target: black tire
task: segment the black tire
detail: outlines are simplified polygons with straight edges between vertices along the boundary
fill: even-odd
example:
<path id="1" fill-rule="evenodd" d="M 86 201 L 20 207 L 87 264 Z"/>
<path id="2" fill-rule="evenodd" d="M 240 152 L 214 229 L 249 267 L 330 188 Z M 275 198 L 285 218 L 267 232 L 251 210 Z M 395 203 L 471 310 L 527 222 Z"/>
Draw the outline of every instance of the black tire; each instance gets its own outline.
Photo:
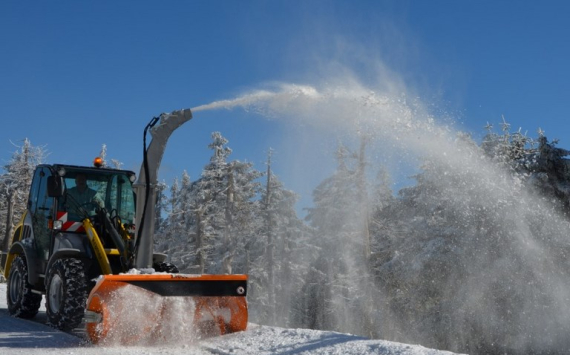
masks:
<path id="1" fill-rule="evenodd" d="M 46 276 L 45 286 L 46 290 L 46 307 L 47 321 L 49 325 L 61 330 L 68 331 L 77 327 L 81 322 L 83 318 L 88 294 L 88 289 L 84 262 L 80 260 L 72 258 L 63 258 L 57 260 L 51 264 Z"/>
<path id="2" fill-rule="evenodd" d="M 28 282 L 28 269 L 26 261 L 22 256 L 16 256 L 12 263 L 8 277 L 7 284 L 7 302 L 10 315 L 21 318 L 30 319 L 34 317 L 38 312 L 42 298 L 41 294 L 33 293 L 32 291 L 32 287 Z"/>

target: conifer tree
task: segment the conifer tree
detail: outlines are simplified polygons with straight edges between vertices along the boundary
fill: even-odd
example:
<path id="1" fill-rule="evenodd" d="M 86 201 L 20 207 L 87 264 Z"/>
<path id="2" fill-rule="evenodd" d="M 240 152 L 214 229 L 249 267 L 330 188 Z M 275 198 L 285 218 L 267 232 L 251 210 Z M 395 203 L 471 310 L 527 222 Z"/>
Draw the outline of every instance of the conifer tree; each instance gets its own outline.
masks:
<path id="1" fill-rule="evenodd" d="M 213 152 L 210 163 L 205 166 L 199 180 L 195 182 L 192 202 L 196 223 L 196 239 L 198 258 L 198 263 L 200 271 L 231 273 L 235 265 L 239 269 L 243 269 L 245 265 L 243 257 L 235 259 L 236 255 L 241 256 L 245 244 L 245 240 L 251 232 L 257 203 L 254 199 L 259 191 L 259 184 L 256 180 L 261 176 L 261 172 L 256 171 L 251 163 L 236 161 L 227 161 L 232 150 L 227 146 L 228 140 L 218 132 L 213 132 L 212 137 L 212 143 L 208 146 Z M 222 260 L 221 265 L 216 261 Z"/>
<path id="2" fill-rule="evenodd" d="M 30 141 L 26 138 L 23 143 L 13 154 L 9 163 L 4 166 L 5 173 L 0 176 L 0 198 L 4 201 L 5 211 L 4 229 L 2 235 L 3 237 L 2 250 L 7 251 L 12 239 L 14 225 L 26 209 L 26 204 L 35 166 L 42 163 L 47 153 L 43 147 L 37 146 L 33 146 Z"/>
<path id="3" fill-rule="evenodd" d="M 313 328 L 345 331 L 369 335 L 372 331 L 372 317 L 362 310 L 369 309 L 367 302 L 368 291 L 364 293 L 355 290 L 370 285 L 367 271 L 368 245 L 368 195 L 365 178 L 365 169 L 364 147 L 356 154 L 351 154 L 342 144 L 337 151 L 337 169 L 333 175 L 321 182 L 313 192 L 314 206 L 308 210 L 307 219 L 314 229 L 320 250 L 317 259 L 311 267 L 304 288 L 308 303 L 304 306 L 307 312 L 306 323 Z M 311 304 L 312 299 L 319 299 L 318 304 Z"/>
<path id="4" fill-rule="evenodd" d="M 248 271 L 251 276 L 251 298 L 256 306 L 256 317 L 267 324 L 290 325 L 294 316 L 294 303 L 299 297 L 299 293 L 306 270 L 305 262 L 308 256 L 307 249 L 308 230 L 304 224 L 297 216 L 295 209 L 297 195 L 284 187 L 282 183 L 272 170 L 272 150 L 268 154 L 265 182 L 260 201 L 259 214 L 262 218 L 259 222 L 259 228 L 254 239 L 250 239 L 247 243 L 246 253 L 255 258 Z"/>

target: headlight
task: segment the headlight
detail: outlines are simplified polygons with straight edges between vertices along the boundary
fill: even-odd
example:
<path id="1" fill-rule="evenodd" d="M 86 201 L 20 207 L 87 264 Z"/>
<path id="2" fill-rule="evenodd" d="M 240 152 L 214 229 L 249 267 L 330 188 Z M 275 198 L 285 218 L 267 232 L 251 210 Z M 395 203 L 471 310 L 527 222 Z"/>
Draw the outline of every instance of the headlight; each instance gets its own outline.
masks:
<path id="1" fill-rule="evenodd" d="M 62 229 L 63 225 L 63 221 L 59 220 L 55 220 L 54 222 L 53 220 L 53 228 L 54 230 L 58 230 Z"/>

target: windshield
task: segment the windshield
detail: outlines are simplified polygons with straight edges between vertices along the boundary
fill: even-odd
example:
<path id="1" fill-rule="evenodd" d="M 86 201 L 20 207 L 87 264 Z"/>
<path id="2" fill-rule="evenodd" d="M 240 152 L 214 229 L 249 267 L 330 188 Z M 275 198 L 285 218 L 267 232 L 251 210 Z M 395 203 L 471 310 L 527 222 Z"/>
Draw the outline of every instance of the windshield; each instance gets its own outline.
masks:
<path id="1" fill-rule="evenodd" d="M 111 217 L 118 216 L 124 224 L 133 224 L 135 216 L 135 208 L 134 195 L 131 182 L 127 172 L 119 170 L 115 171 L 111 170 L 69 170 L 68 168 L 64 177 L 65 193 L 60 199 L 60 209 L 69 213 L 69 220 L 81 221 L 85 216 L 85 211 L 90 215 L 94 214 L 97 208 L 105 208 Z"/>

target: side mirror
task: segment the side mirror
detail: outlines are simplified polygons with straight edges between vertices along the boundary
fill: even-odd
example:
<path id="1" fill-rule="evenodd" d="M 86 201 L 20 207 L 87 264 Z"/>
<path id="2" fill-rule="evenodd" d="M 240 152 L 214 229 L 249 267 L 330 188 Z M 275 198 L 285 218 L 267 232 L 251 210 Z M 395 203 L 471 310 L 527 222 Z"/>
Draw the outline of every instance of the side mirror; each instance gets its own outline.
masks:
<path id="1" fill-rule="evenodd" d="M 47 180 L 47 188 L 48 196 L 51 197 L 59 197 L 63 195 L 64 191 L 64 187 L 63 178 L 59 176 L 49 176 Z"/>

